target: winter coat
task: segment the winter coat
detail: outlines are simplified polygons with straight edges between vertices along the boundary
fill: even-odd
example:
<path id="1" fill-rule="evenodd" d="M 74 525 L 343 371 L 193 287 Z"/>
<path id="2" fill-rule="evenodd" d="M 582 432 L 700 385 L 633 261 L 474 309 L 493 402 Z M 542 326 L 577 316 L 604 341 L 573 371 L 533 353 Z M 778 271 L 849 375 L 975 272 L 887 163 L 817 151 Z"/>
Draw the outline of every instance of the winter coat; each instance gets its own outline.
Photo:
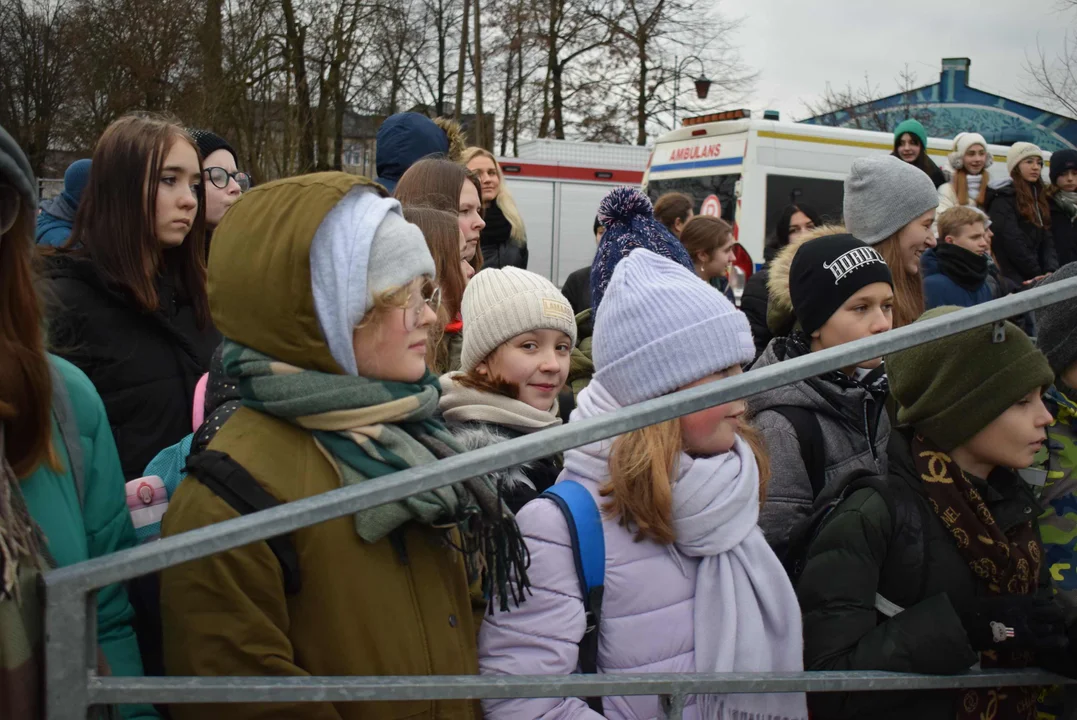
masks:
<path id="1" fill-rule="evenodd" d="M 993 251 L 1003 274 L 1018 284 L 1057 270 L 1059 266 L 1050 228 L 1039 227 L 1028 221 L 1018 212 L 1016 193 L 1012 179 L 1007 179 L 998 185 L 992 184 L 987 190 L 986 207 L 992 221 L 993 241 Z"/>
<path id="2" fill-rule="evenodd" d="M 827 485 L 857 470 L 866 470 L 879 474 L 885 473 L 887 465 L 886 448 L 890 432 L 890 423 L 885 408 L 887 393 L 883 380 L 867 385 L 838 371 L 772 389 L 747 399 L 753 425 L 763 433 L 772 469 L 766 500 L 760 513 L 759 523 L 772 547 L 783 545 L 794 525 L 810 514 L 813 502 L 812 483 L 804 463 L 799 439 L 791 422 L 773 408 L 782 406 L 800 407 L 812 412 L 818 421 L 824 438 L 825 477 Z M 753 371 L 806 353 L 806 348 L 789 338 L 775 338 L 752 367 Z"/>
<path id="3" fill-rule="evenodd" d="M 477 673 L 476 625 L 463 554 L 453 547 L 460 538 L 429 526 L 411 522 L 377 543 L 362 541 L 351 515 L 298 530 L 290 535 L 298 557 L 302 586 L 295 595 L 285 595 L 279 561 L 264 541 L 162 570 L 161 599 L 166 670 L 172 675 L 251 675 L 299 678 L 311 675 L 428 675 Z M 293 177 L 264 187 L 292 184 L 304 212 L 268 204 L 257 188 L 244 196 L 224 220 L 227 231 L 248 234 L 242 242 L 216 243 L 210 263 L 214 320 L 228 337 L 284 362 L 325 372 L 340 372 L 322 335 L 314 308 L 310 275 L 310 247 L 314 234 L 327 213 L 363 179 L 336 174 Z M 222 426 L 208 447 L 226 453 L 245 468 L 265 490 L 283 503 L 311 497 L 342 487 L 337 471 L 309 432 L 296 425 L 243 406 Z M 311 720 L 476 720 L 481 716 L 477 701 L 418 701 L 343 703 L 176 705 L 171 708 L 174 720 L 241 720 L 272 717 Z M 237 511 L 197 479 L 187 477 L 173 496 L 161 527 L 166 537 L 237 517 Z M 215 274 L 257 280 L 258 292 L 248 292 L 248 282 L 213 283 Z"/>
<path id="4" fill-rule="evenodd" d="M 525 505 L 553 485 L 561 471 L 561 459 L 559 454 L 519 465 L 491 474 L 491 478 L 503 491 L 503 498 L 506 504 L 514 513 L 518 513 Z M 470 422 L 457 424 L 446 422 L 447 427 L 465 451 L 475 450 L 522 436 L 522 433 L 491 423 Z"/>
<path id="5" fill-rule="evenodd" d="M 952 180 L 938 187 L 939 203 L 937 210 L 937 216 L 946 210 L 959 205 L 957 195 Z M 975 197 L 970 196 L 964 206 L 974 209 L 979 208 Z M 985 173 L 983 182 L 990 182 L 990 176 Z"/>
<path id="6" fill-rule="evenodd" d="M 57 247 L 65 244 L 71 232 L 77 208 L 61 193 L 55 197 L 42 203 L 42 208 L 38 216 L 36 225 L 35 240 L 37 244 Z"/>
<path id="7" fill-rule="evenodd" d="M 756 349 L 757 357 L 763 353 L 773 336 L 767 325 L 767 316 L 769 301 L 769 295 L 767 285 L 770 271 L 769 266 L 756 271 L 746 282 L 741 299 L 740 309 L 748 318 Z"/>
<path id="8" fill-rule="evenodd" d="M 579 314 L 591 308 L 591 288 L 590 281 L 591 267 L 587 266 L 572 272 L 565 281 L 561 291 L 572 307 L 575 314 Z"/>
<path id="9" fill-rule="evenodd" d="M 589 384 L 594 372 L 594 365 L 592 357 L 593 312 L 590 308 L 577 314 L 576 319 L 578 332 L 577 337 L 577 345 L 573 349 L 571 354 L 568 381 L 568 385 L 576 397 Z"/>
<path id="10" fill-rule="evenodd" d="M 52 425 L 52 444 L 64 469 L 55 471 L 46 461 L 21 482 L 21 488 L 31 516 L 46 536 L 49 551 L 60 568 L 134 547 L 136 539 L 126 501 L 126 494 L 118 456 L 102 401 L 87 376 L 73 364 L 51 355 L 50 360 L 63 379 L 79 436 L 82 452 L 83 495 L 80 499 L 69 456 L 54 411 Z M 132 626 L 134 615 L 124 584 L 116 583 L 97 591 L 97 639 L 113 676 L 143 676 L 143 671 L 138 642 Z M 148 704 L 123 707 L 124 718 L 157 718 L 157 714 Z"/>
<path id="11" fill-rule="evenodd" d="M 986 270 L 978 288 L 972 291 L 966 286 L 972 284 L 974 279 L 966 280 L 966 285 L 959 283 L 953 269 L 937 255 L 936 248 L 930 248 L 921 257 L 921 273 L 923 280 L 926 310 L 941 306 L 971 307 L 994 299 L 992 289 L 987 280 Z"/>
<path id="12" fill-rule="evenodd" d="M 700 560 L 683 555 L 676 548 L 647 540 L 636 542 L 633 532 L 605 514 L 602 524 L 605 541 L 605 583 L 597 662 L 599 673 L 695 673 L 693 612 L 696 575 Z M 516 517 L 530 552 L 531 592 L 524 603 L 507 613 L 495 613 L 485 618 L 480 633 L 480 669 L 483 675 L 536 674 L 566 675 L 575 671 L 578 659 L 578 643 L 584 634 L 585 618 L 568 525 L 554 502 L 539 499 L 528 504 Z M 615 720 L 657 717 L 657 698 L 653 696 L 605 697 L 603 716 L 593 713 L 579 697 L 487 701 L 486 718 L 543 718 L 547 720 L 579 720 L 603 717 Z M 565 477 L 583 484 L 602 508 L 598 482 L 565 473 Z M 690 698 L 684 717 L 688 720 L 699 720 L 694 699 Z M 646 642 L 661 636 L 662 642 Z"/>
<path id="13" fill-rule="evenodd" d="M 969 669 L 980 658 L 971 646 L 959 617 L 979 595 L 987 594 L 948 531 L 929 504 L 911 456 L 909 432 L 901 431 L 891 435 L 889 458 L 892 499 L 897 514 L 916 526 L 899 534 L 885 499 L 873 488 L 857 490 L 839 504 L 812 543 L 797 589 L 804 615 L 805 670 L 848 671 L 876 670 L 908 673 L 955 674 Z M 923 692 L 832 693 L 809 696 L 814 720 L 853 718 L 939 720 L 953 720 L 961 693 L 957 689 Z M 1027 485 L 1012 471 L 998 470 L 987 481 L 971 478 L 1003 532 L 1040 511 Z M 876 593 L 905 610 L 889 618 L 876 611 Z M 922 537 L 922 553 L 910 552 L 894 538 L 909 537 L 910 532 Z M 1045 564 L 1040 591 L 1049 595 Z"/>
<path id="14" fill-rule="evenodd" d="M 1058 198 L 1054 197 L 1050 201 L 1051 213 L 1051 228 L 1053 245 L 1058 257 L 1059 267 L 1077 261 L 1077 213 L 1072 215 L 1067 211 Z"/>
<path id="15" fill-rule="evenodd" d="M 103 400 L 118 450 L 125 480 L 136 479 L 159 451 L 177 442 L 191 432 L 191 408 L 196 384 L 209 367 L 210 359 L 221 338 L 212 325 L 199 329 L 193 307 L 177 295 L 170 281 L 162 278 L 158 284 L 160 310 L 143 314 L 123 291 L 108 285 L 90 260 L 66 254 L 51 258 L 44 275 L 49 279 L 49 317 L 51 346 L 87 374 Z"/>
<path id="16" fill-rule="evenodd" d="M 1036 466 L 1046 472 L 1046 479 L 1038 498 L 1045 511 L 1039 519 L 1046 563 L 1050 570 L 1057 597 L 1066 609 L 1068 620 L 1077 620 L 1077 404 L 1058 387 L 1053 387 L 1044 397 L 1045 404 L 1055 420 L 1047 430 L 1048 438 L 1047 446 L 1037 454 Z"/>
<path id="17" fill-rule="evenodd" d="M 496 202 L 491 202 L 485 209 L 484 219 L 487 225 L 481 232 L 480 247 L 483 258 L 483 267 L 500 268 L 510 266 L 527 269 L 528 251 L 525 238 L 521 241 L 515 240 L 511 237 L 512 227 Z"/>

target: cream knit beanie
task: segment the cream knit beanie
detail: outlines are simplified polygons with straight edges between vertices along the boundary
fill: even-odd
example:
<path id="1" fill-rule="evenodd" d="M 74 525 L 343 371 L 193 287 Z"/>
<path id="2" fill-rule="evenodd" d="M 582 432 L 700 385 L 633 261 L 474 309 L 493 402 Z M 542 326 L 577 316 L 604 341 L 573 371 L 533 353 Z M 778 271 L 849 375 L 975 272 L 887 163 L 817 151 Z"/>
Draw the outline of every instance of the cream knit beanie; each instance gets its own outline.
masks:
<path id="1" fill-rule="evenodd" d="M 1017 142 L 1012 145 L 1007 154 L 1007 172 L 1012 175 L 1015 168 L 1024 160 L 1030 157 L 1039 157 L 1042 161 L 1044 157 L 1043 152 L 1039 147 L 1032 143 L 1026 142 Z"/>
<path id="2" fill-rule="evenodd" d="M 981 134 L 972 132 L 963 132 L 955 136 L 953 150 L 948 156 L 948 160 L 950 165 L 953 170 L 958 170 L 963 168 L 963 159 L 966 152 L 972 147 L 976 145 L 982 146 L 986 152 L 985 170 L 993 164 L 993 156 L 991 153 L 986 140 Z"/>
<path id="3" fill-rule="evenodd" d="M 466 373 L 474 368 L 503 343 L 522 333 L 540 329 L 552 329 L 567 333 L 574 347 L 577 336 L 577 326 L 570 303 L 550 281 L 539 275 L 510 266 L 501 269 L 487 268 L 476 274 L 468 284 L 462 298 L 463 343 L 461 359 L 461 370 Z"/>

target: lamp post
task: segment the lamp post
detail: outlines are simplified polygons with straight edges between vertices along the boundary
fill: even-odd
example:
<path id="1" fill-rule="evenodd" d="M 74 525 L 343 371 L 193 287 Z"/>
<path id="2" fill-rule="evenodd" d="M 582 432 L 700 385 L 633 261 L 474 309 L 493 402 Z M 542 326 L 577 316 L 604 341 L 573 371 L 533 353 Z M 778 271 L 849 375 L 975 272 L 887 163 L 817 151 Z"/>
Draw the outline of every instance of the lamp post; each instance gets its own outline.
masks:
<path id="1" fill-rule="evenodd" d="M 706 99 L 712 82 L 705 75 L 705 69 L 702 60 L 695 56 L 690 56 L 679 62 L 675 55 L 674 86 L 672 115 L 673 113 L 673 129 L 676 129 L 677 105 L 677 99 L 679 95 L 679 87 L 680 77 L 683 72 L 686 65 L 693 61 L 699 63 L 701 70 L 701 74 L 694 81 L 697 97 L 700 99 Z"/>

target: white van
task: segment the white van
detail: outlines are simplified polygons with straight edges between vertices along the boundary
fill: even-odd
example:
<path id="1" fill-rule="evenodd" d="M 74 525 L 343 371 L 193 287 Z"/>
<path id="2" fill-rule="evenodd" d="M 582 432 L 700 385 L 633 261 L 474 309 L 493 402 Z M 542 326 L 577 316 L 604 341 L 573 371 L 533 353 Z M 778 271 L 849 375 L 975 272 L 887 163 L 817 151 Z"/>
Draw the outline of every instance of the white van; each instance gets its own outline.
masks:
<path id="1" fill-rule="evenodd" d="M 893 134 L 768 120 L 751 120 L 748 111 L 737 111 L 686 119 L 685 126 L 665 134 L 657 140 L 642 184 L 652 200 L 669 191 L 683 192 L 695 200 L 696 213 L 716 214 L 733 224 L 739 243 L 749 254 L 756 268 L 763 264 L 763 243 L 783 209 L 790 203 L 803 202 L 815 208 L 827 222 L 840 222 L 842 217 L 843 183 L 855 158 L 875 154 L 890 154 L 893 150 Z M 928 138 L 928 153 L 941 167 L 953 145 L 950 139 Z M 1000 162 L 1005 174 L 1006 146 L 990 145 L 996 163 L 989 171 L 995 179 Z"/>

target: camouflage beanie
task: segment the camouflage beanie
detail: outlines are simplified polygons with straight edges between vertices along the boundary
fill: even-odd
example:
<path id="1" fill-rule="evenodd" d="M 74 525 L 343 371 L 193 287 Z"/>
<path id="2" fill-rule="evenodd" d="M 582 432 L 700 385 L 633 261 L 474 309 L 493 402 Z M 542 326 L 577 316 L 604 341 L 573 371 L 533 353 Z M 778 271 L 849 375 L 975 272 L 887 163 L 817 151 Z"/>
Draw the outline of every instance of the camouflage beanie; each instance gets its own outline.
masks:
<path id="1" fill-rule="evenodd" d="M 889 355 L 885 360 L 891 391 L 899 406 L 897 416 L 899 425 L 910 426 L 948 452 L 968 441 L 1012 405 L 1032 391 L 1049 386 L 1053 382 L 1054 374 L 1044 356 L 1021 329 L 1007 320 L 1004 325 L 1004 340 L 995 343 L 993 327 L 989 324 Z M 951 305 L 927 311 L 917 322 L 945 315 L 960 309 Z"/>

